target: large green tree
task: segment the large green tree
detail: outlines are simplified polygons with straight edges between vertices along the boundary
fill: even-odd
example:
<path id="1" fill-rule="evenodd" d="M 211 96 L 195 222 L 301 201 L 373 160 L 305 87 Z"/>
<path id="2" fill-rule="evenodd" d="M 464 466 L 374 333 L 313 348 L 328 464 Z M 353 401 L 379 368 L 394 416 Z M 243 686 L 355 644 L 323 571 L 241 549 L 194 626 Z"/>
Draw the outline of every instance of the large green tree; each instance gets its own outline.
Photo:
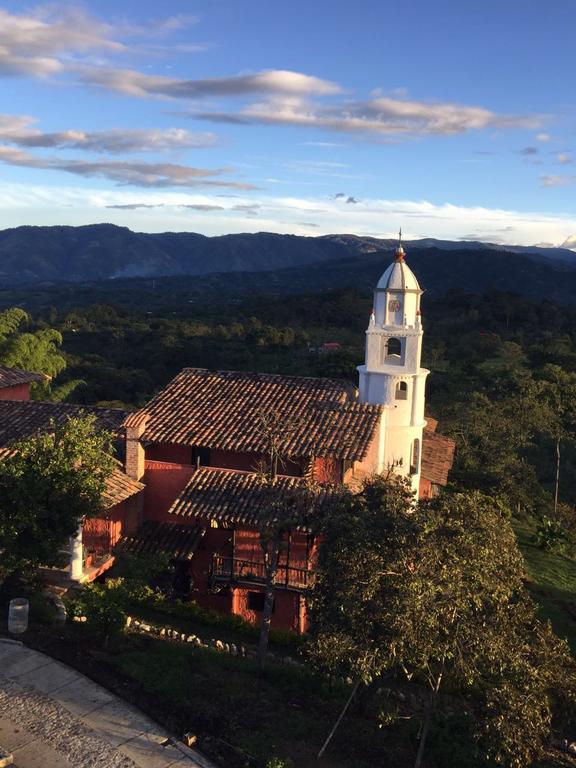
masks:
<path id="1" fill-rule="evenodd" d="M 312 602 L 312 656 L 324 669 L 368 684 L 385 678 L 387 686 L 407 685 L 413 690 L 404 714 L 420 720 L 420 735 L 414 765 L 421 766 L 427 739 L 436 712 L 444 706 L 446 690 L 453 707 L 455 697 L 480 750 L 490 761 L 509 766 L 527 766 L 541 752 L 549 736 L 553 718 L 567 714 L 576 699 L 575 666 L 565 642 L 556 637 L 548 624 L 541 623 L 523 585 L 523 566 L 506 510 L 490 497 L 478 493 L 448 494 L 430 501 L 415 503 L 405 485 L 393 479 L 378 478 L 367 481 L 360 493 L 346 495 L 327 520 L 320 555 L 320 571 Z"/>
<path id="2" fill-rule="evenodd" d="M 0 312 L 0 365 L 46 374 L 49 380 L 34 385 L 33 395 L 39 399 L 62 401 L 77 387 L 80 381 L 72 380 L 56 387 L 50 380 L 58 376 L 66 367 L 66 359 L 61 350 L 63 338 L 59 331 L 49 327 L 32 330 L 28 329 L 32 318 L 21 308 L 12 308 Z"/>
<path id="3" fill-rule="evenodd" d="M 51 429 L 45 433 L 25 439 L 11 446 L 12 452 L 0 462 L 0 582 L 9 574 L 39 565 L 50 565 L 58 562 L 59 552 L 66 544 L 69 537 L 75 535 L 82 520 L 102 513 L 104 509 L 103 494 L 107 480 L 115 465 L 110 434 L 95 429 L 93 416 L 85 416 L 53 424 Z"/>
<path id="4" fill-rule="evenodd" d="M 555 452 L 554 503 L 554 516 L 558 515 L 561 465 L 561 450 L 563 445 L 574 444 L 576 440 L 576 373 L 564 371 L 559 365 L 548 364 L 539 372 L 541 380 L 542 391 L 541 406 L 546 415 L 546 427 L 545 432 L 553 440 Z"/>

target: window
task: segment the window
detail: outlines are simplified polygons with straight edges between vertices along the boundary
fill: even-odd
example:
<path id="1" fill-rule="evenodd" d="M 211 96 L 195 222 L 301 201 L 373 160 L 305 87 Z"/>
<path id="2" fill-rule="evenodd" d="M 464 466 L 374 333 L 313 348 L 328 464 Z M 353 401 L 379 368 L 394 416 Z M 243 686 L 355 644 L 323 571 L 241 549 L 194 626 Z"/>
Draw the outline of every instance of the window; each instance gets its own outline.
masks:
<path id="1" fill-rule="evenodd" d="M 397 400 L 407 400 L 408 394 L 408 385 L 406 381 L 401 381 L 396 385 L 395 398 Z"/>
<path id="2" fill-rule="evenodd" d="M 265 594 L 263 592 L 250 591 L 248 594 L 247 606 L 249 610 L 260 612 L 262 612 L 264 608 Z M 273 607 L 273 613 L 274 611 L 274 605 Z"/>
<path id="3" fill-rule="evenodd" d="M 211 449 L 197 446 L 192 449 L 192 465 L 197 466 L 210 466 L 210 450 Z"/>
<path id="4" fill-rule="evenodd" d="M 402 346 L 400 340 L 396 338 L 390 338 L 387 342 L 386 347 L 387 357 L 393 356 L 400 357 L 402 350 Z"/>
<path id="5" fill-rule="evenodd" d="M 410 470 L 411 474 L 417 474 L 419 470 L 420 454 L 420 439 L 415 439 L 413 444 L 412 453 L 412 462 Z"/>

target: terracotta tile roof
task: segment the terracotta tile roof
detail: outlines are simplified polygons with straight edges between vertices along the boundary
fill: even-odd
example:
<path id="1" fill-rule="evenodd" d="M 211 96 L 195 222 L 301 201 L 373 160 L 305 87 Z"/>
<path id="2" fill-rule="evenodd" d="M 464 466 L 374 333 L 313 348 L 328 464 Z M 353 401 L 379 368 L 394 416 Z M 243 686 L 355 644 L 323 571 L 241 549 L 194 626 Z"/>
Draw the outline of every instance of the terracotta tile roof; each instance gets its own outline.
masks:
<path id="1" fill-rule="evenodd" d="M 144 489 L 144 484 L 131 478 L 119 467 L 113 470 L 112 475 L 108 478 L 103 496 L 108 508 L 121 503 Z"/>
<path id="2" fill-rule="evenodd" d="M 20 384 L 44 381 L 48 379 L 49 377 L 43 374 L 35 373 L 14 368 L 0 366 L 0 388 L 10 387 Z"/>
<path id="3" fill-rule="evenodd" d="M 253 473 L 202 467 L 195 471 L 184 489 L 171 506 L 169 513 L 180 516 L 208 519 L 230 524 L 237 523 L 257 526 L 263 510 L 264 492 L 258 475 Z M 287 490 L 304 486 L 305 482 L 303 478 L 282 476 L 278 478 L 280 487 Z M 319 491 L 318 502 L 319 509 L 337 493 L 337 488 L 326 486 Z"/>
<path id="4" fill-rule="evenodd" d="M 77 417 L 84 414 L 94 414 L 97 418 L 97 427 L 115 432 L 119 431 L 127 414 L 124 410 L 118 409 L 36 401 L 7 401 L 0 400 L 0 446 L 5 446 L 17 440 L 49 430 L 52 421 L 58 422 L 73 417 Z"/>
<path id="5" fill-rule="evenodd" d="M 422 476 L 437 485 L 446 485 L 448 481 L 448 476 L 453 464 L 455 449 L 455 441 L 447 436 L 441 435 L 431 430 L 425 429 L 423 433 L 423 444 L 421 470 Z"/>
<path id="6" fill-rule="evenodd" d="M 431 432 L 436 432 L 436 430 L 438 426 L 438 420 L 430 416 L 427 415 L 425 416 L 426 424 L 425 430 Z"/>
<path id="7" fill-rule="evenodd" d="M 181 371 L 143 410 L 149 416 L 143 436 L 144 440 L 233 451 L 257 453 L 266 450 L 266 439 L 256 428 L 258 416 L 263 413 L 276 412 L 297 425 L 282 441 L 281 452 L 286 456 L 298 457 L 315 456 L 360 460 L 365 457 L 381 417 L 381 407 L 350 401 L 347 387 L 343 382 L 325 379 L 238 372 L 213 372 L 203 369 L 188 368 Z"/>
<path id="8" fill-rule="evenodd" d="M 205 527 L 197 525 L 182 525 L 175 523 L 165 523 L 148 520 L 144 522 L 136 534 L 129 536 L 123 536 L 116 545 L 115 552 L 136 555 L 155 554 L 159 552 L 170 554 L 173 558 L 191 560 L 206 531 Z"/>

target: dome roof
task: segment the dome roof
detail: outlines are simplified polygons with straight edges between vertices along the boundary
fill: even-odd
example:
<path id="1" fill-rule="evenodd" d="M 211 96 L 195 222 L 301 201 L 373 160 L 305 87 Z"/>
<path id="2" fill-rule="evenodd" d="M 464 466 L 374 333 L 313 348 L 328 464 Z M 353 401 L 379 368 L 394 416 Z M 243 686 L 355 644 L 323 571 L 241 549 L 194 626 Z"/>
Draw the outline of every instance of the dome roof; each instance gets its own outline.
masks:
<path id="1" fill-rule="evenodd" d="M 404 261 L 404 251 L 400 246 L 397 251 L 395 260 L 385 271 L 382 275 L 377 285 L 377 290 L 397 290 L 401 291 L 408 290 L 421 290 L 420 286 L 413 272 Z"/>

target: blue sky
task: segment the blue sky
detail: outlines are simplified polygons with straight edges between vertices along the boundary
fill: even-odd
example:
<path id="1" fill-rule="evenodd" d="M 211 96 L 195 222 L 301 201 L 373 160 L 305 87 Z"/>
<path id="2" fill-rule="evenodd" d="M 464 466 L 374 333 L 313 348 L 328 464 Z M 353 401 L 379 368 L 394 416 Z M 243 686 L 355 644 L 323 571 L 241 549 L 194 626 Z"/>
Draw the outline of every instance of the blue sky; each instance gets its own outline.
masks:
<path id="1" fill-rule="evenodd" d="M 389 237 L 401 226 L 407 237 L 471 238 L 506 243 L 562 243 L 576 234 L 576 89 L 573 72 L 573 31 L 576 27 L 576 4 L 573 0 L 476 2 L 360 0 L 353 4 L 326 0 L 275 2 L 260 0 L 166 0 L 161 4 L 147 0 L 37 5 L 0 0 L 0 228 L 26 224 L 81 224 L 108 221 L 143 231 L 187 230 L 213 234 L 247 231 L 272 231 L 314 235 L 337 231 Z"/>

